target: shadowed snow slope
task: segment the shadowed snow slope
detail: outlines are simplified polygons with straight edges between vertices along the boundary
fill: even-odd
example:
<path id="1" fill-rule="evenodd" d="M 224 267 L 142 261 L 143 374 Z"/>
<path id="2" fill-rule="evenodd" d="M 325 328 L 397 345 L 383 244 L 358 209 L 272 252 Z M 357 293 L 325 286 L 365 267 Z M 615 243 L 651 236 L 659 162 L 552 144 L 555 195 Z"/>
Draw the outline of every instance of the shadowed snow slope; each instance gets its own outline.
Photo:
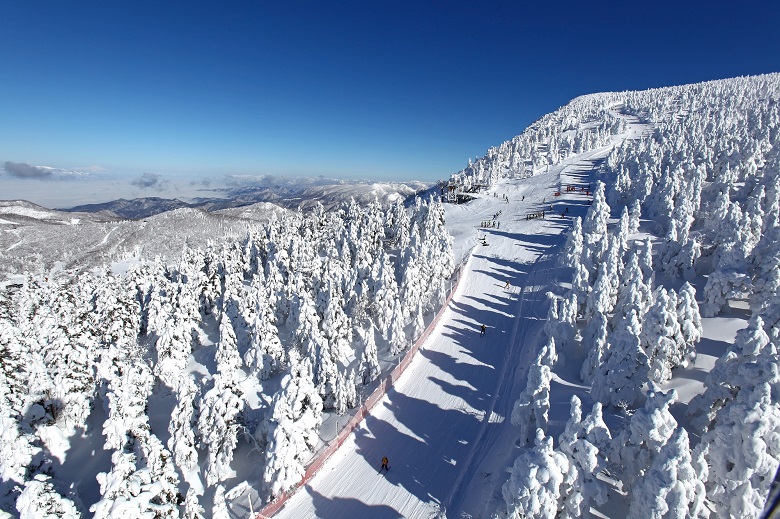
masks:
<path id="1" fill-rule="evenodd" d="M 514 433 L 508 419 L 514 400 L 523 387 L 524 355 L 533 350 L 540 337 L 548 303 L 544 294 L 555 273 L 553 253 L 563 242 L 573 216 L 584 216 L 588 206 L 584 194 L 553 196 L 560 188 L 561 172 L 576 171 L 583 186 L 595 160 L 605 153 L 603 149 L 579 155 L 541 175 L 521 180 L 503 180 L 467 204 L 447 206 L 447 227 L 455 238 L 455 257 L 476 244 L 460 285 L 436 331 L 432 333 L 407 371 L 360 427 L 312 481 L 291 499 L 277 517 L 429 517 L 444 509 L 449 517 L 481 515 L 507 476 L 502 469 L 515 458 Z M 383 455 L 390 459 L 391 470 L 385 475 L 378 472 Z M 545 211 L 545 218 L 526 219 L 526 215 Z M 487 327 L 484 336 L 479 335 L 482 323 Z"/>

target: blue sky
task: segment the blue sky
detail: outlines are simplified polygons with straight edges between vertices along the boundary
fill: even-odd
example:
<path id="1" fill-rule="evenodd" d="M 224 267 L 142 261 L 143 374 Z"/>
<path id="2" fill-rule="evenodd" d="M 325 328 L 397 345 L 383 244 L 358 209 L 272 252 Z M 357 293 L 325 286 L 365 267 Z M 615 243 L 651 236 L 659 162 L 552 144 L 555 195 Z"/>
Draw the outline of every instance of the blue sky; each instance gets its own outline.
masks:
<path id="1" fill-rule="evenodd" d="M 520 133 L 529 123 L 581 94 L 612 90 L 634 90 L 737 76 L 780 71 L 780 8 L 776 2 L 423 2 L 199 2 L 110 0 L 69 2 L 0 0 L 0 161 L 97 172 L 115 182 L 135 186 L 135 195 L 147 195 L 138 179 L 144 174 L 166 179 L 218 180 L 234 175 L 297 175 L 398 180 L 437 180 L 462 168 L 468 160 Z M 19 185 L 35 190 L 50 177 L 13 177 L 5 170 L 0 179 L 0 198 L 16 198 Z"/>

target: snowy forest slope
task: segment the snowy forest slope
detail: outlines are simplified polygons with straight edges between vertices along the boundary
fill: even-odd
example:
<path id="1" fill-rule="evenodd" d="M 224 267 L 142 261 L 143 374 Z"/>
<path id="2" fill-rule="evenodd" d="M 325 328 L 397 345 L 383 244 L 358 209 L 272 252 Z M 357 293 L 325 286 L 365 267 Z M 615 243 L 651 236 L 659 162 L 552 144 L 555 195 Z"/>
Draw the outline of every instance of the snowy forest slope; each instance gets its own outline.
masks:
<path id="1" fill-rule="evenodd" d="M 70 517 L 92 512 L 96 517 L 197 514 L 201 506 L 226 510 L 224 481 L 250 481 L 265 497 L 296 484 L 304 464 L 319 445 L 317 433 L 325 412 L 342 414 L 357 404 L 359 389 L 381 374 L 383 360 L 395 358 L 423 328 L 422 317 L 445 298 L 445 282 L 454 267 L 449 236 L 444 228 L 441 204 L 418 200 L 409 210 L 399 201 L 387 210 L 376 202 L 360 208 L 354 201 L 338 211 L 325 212 L 321 205 L 308 214 L 283 211 L 251 226 L 242 239 L 200 249 L 186 247 L 176 264 L 156 259 L 133 263 L 121 276 L 108 267 L 82 272 L 65 269 L 26 275 L 20 284 L 8 284 L 0 299 L 0 324 L 2 416 L 3 510 L 33 517 L 44 510 Z M 188 217 L 179 211 L 159 218 Z"/>
<path id="2" fill-rule="evenodd" d="M 691 517 L 757 517 L 778 467 L 778 205 L 778 104 L 780 76 L 770 75 L 632 93 L 586 96 L 510 141 L 451 179 L 477 198 L 462 206 L 447 206 L 447 224 L 456 239 L 474 240 L 474 226 L 487 236 L 488 250 L 478 247 L 440 330 L 424 344 L 419 358 L 344 450 L 287 504 L 280 517 L 351 514 L 394 517 L 504 517 L 661 517 L 668 513 Z M 485 380 L 468 371 L 476 358 L 500 372 L 494 348 L 514 364 L 507 381 Z M 456 413 L 435 428 L 428 424 L 460 398 L 471 417 Z M 386 481 L 369 475 L 383 454 L 397 460 Z M 463 431 L 458 450 L 439 440 L 452 429 Z M 535 160 L 512 162 L 513 153 L 527 143 Z M 591 138 L 594 147 L 573 145 L 590 130 L 604 139 Z M 598 118 L 606 114 L 616 133 L 607 137 Z M 562 132 L 558 126 L 570 112 L 577 125 Z M 428 410 L 417 410 L 416 397 L 423 387 Z M 488 342 L 478 336 L 479 322 L 488 325 Z M 561 263 L 539 260 L 554 250 Z"/>
<path id="3" fill-rule="evenodd" d="M 32 271 L 0 291 L 0 512 L 13 517 L 229 517 L 296 485 L 312 453 L 322 444 L 321 423 L 359 404 L 362 393 L 423 329 L 427 318 L 442 303 L 455 259 L 475 246 L 456 295 L 410 368 L 345 446 L 288 504 L 279 516 L 364 515 L 395 517 L 465 516 L 660 517 L 669 511 L 694 517 L 757 517 L 780 459 L 778 340 L 780 313 L 780 173 L 780 74 L 642 91 L 579 97 L 454 175 L 450 181 L 476 198 L 467 204 L 444 206 L 435 200 L 418 200 L 411 206 L 349 203 L 331 212 L 318 205 L 309 213 L 272 212 L 266 220 L 213 230 L 221 239 L 210 246 L 167 235 L 184 253 L 172 260 L 154 257 L 96 270 L 63 268 Z M 159 216 L 179 219 L 195 235 L 208 229 L 190 209 Z M 392 471 L 380 480 L 375 473 L 382 455 L 390 455 Z M 111 241 L 116 223 L 107 223 L 100 240 Z"/>
<path id="4" fill-rule="evenodd" d="M 0 201 L 0 280 L 27 272 L 45 272 L 55 268 L 82 271 L 109 263 L 118 264 L 120 270 L 127 268 L 121 264 L 159 257 L 167 261 L 175 261 L 186 248 L 204 248 L 211 243 L 215 245 L 242 239 L 257 221 L 268 222 L 272 213 L 301 210 L 310 211 L 319 204 L 327 210 L 337 210 L 352 199 L 364 205 L 377 200 L 386 208 L 400 200 L 405 202 L 429 186 L 421 183 L 339 182 L 319 180 L 290 185 L 272 183 L 261 188 L 235 188 L 227 193 L 233 198 L 204 200 L 189 204 L 176 200 L 153 198 L 122 200 L 82 207 L 90 212 L 56 211 L 23 201 Z M 268 199 L 274 202 L 253 202 Z"/>

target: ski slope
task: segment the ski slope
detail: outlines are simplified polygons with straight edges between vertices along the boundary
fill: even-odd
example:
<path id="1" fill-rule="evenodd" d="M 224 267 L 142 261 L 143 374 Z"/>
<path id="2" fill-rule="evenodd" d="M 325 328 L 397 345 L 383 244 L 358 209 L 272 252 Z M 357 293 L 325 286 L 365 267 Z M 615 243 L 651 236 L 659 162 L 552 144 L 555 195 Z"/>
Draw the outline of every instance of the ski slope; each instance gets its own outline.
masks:
<path id="1" fill-rule="evenodd" d="M 285 518 L 323 517 L 378 518 L 483 517 L 492 513 L 500 503 L 501 487 L 507 476 L 504 467 L 509 466 L 517 455 L 514 443 L 517 433 L 509 419 L 514 401 L 525 386 L 524 371 L 541 340 L 548 304 L 545 294 L 555 277 L 556 255 L 574 216 L 585 217 L 589 198 L 582 192 L 566 193 L 560 184 L 586 186 L 595 164 L 609 149 L 604 148 L 576 156 L 543 174 L 523 180 L 503 180 L 467 204 L 447 207 L 447 226 L 455 238 L 455 258 L 477 244 L 467 262 L 461 282 L 437 328 L 432 332 L 407 370 L 339 450 L 310 482 L 298 491 L 274 517 Z M 481 222 L 490 221 L 500 211 L 496 228 L 479 229 Z M 390 459 L 390 470 L 385 474 L 379 472 L 383 455 Z M 544 210 L 546 219 L 526 219 L 526 215 Z M 485 337 L 480 337 L 480 324 L 486 324 Z M 477 245 L 483 235 L 488 246 Z"/>

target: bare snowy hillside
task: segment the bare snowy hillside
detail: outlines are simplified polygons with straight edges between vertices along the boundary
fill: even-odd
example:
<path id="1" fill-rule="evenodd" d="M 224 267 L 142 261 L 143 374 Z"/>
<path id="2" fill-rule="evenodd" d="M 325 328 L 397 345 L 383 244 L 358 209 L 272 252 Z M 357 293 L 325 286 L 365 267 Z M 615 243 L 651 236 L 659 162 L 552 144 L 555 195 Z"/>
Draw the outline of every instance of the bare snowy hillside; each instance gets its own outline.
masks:
<path id="1" fill-rule="evenodd" d="M 116 219 L 114 214 L 95 212 L 67 212 L 48 209 L 26 201 L 16 200 L 18 201 L 0 201 L 0 224 L 5 229 L 38 224 L 65 225 L 76 225 L 86 223 L 97 223 L 109 221 Z"/>

